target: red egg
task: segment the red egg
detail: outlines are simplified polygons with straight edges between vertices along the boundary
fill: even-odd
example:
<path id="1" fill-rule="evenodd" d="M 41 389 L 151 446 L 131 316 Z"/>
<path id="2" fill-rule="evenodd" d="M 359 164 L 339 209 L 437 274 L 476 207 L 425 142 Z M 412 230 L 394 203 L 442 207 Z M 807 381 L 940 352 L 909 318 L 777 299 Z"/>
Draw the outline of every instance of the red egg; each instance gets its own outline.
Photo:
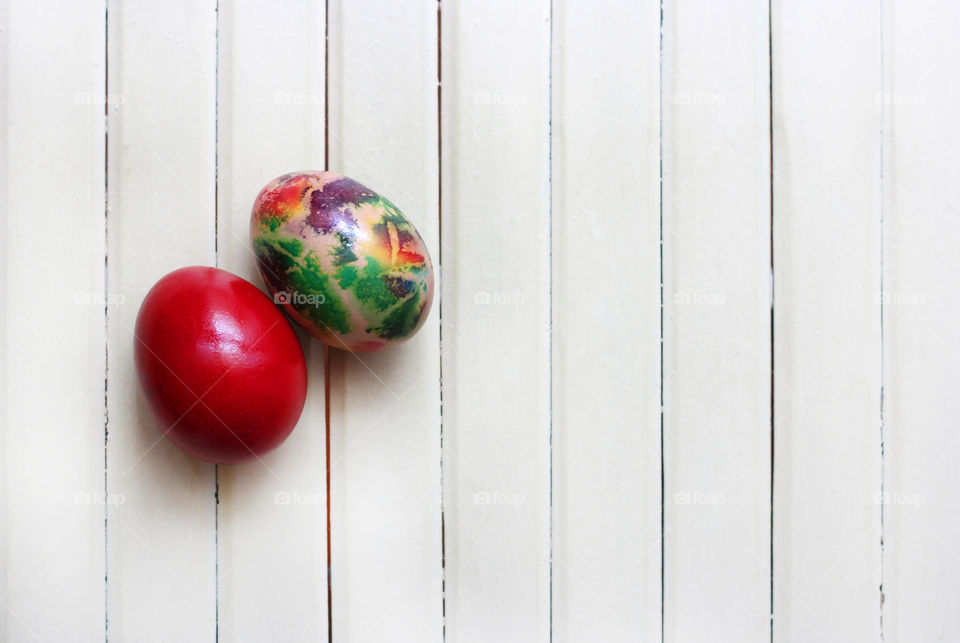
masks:
<path id="1" fill-rule="evenodd" d="M 299 341 L 287 320 L 270 299 L 248 281 L 220 269 L 196 266 L 172 271 L 153 286 L 142 303 L 135 326 L 134 357 L 138 377 L 148 403 L 164 434 L 182 449 L 202 459 L 220 463 L 234 463 L 254 458 L 280 445 L 292 431 L 303 409 L 307 387 L 306 363 Z"/>

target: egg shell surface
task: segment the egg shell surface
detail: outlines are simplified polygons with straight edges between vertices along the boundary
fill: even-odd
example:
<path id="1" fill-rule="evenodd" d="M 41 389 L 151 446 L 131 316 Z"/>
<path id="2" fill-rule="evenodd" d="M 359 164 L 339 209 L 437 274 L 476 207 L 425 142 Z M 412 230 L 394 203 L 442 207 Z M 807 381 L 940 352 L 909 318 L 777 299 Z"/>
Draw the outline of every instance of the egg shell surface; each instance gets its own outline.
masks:
<path id="1" fill-rule="evenodd" d="M 358 352 L 376 351 L 409 339 L 422 326 L 430 310 L 434 293 L 433 267 L 425 243 L 412 223 L 386 198 L 354 180 L 337 173 L 318 171 L 286 174 L 270 182 L 256 197 L 251 214 L 251 241 L 261 275 L 278 304 L 310 334 L 333 347 Z"/>
<path id="2" fill-rule="evenodd" d="M 257 458 L 281 444 L 296 426 L 305 402 L 307 387 L 306 362 L 298 339 L 288 320 L 263 292 L 251 283 L 222 269 L 200 266 L 177 269 L 163 277 L 150 289 L 141 305 L 135 325 L 134 362 L 144 397 L 163 434 L 186 452 L 215 463 L 235 463 Z"/>

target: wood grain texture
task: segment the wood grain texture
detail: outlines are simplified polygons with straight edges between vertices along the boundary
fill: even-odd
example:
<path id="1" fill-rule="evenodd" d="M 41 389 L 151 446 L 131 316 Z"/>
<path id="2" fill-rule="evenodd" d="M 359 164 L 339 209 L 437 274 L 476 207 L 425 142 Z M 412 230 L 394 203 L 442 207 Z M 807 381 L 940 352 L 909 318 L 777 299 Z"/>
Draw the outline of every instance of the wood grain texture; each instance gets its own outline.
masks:
<path id="1" fill-rule="evenodd" d="M 327 597 L 324 364 L 322 345 L 300 333 L 309 367 L 308 401 L 297 427 L 284 444 L 258 461 L 218 468 L 219 636 L 227 640 L 266 641 L 328 640 Z M 269 181 L 286 172 L 324 167 L 325 15 L 324 4 L 298 0 L 268 4 L 239 0 L 219 3 L 219 51 L 217 144 L 218 150 L 217 266 L 246 278 L 265 291 L 249 242 L 250 211 L 257 192 Z"/>
<path id="2" fill-rule="evenodd" d="M 664 636 L 666 641 L 765 641 L 770 639 L 770 231 L 769 63 L 767 2 L 744 0 L 730 3 L 672 2 L 664 4 L 663 51 L 664 482 L 665 486 Z"/>
<path id="3" fill-rule="evenodd" d="M 441 530 L 439 299 L 425 324 L 408 343 L 377 354 L 351 354 L 331 348 L 330 386 L 333 633 L 335 640 L 366 641 L 439 641 L 443 635 L 442 534 Z M 429 1 L 397 3 L 351 0 L 329 4 L 329 101 L 330 170 L 346 174 L 391 199 L 417 227 L 431 253 L 435 268 L 439 268 L 437 52 L 437 4 Z"/>
<path id="4" fill-rule="evenodd" d="M 773 9 L 774 119 L 775 342 L 774 639 L 778 641 L 878 641 L 880 637 L 880 463 L 880 115 L 880 11 L 851 5 L 776 2 Z M 832 20 L 822 20 L 828 10 Z"/>
<path id="5" fill-rule="evenodd" d="M 213 265 L 215 260 L 215 201 L 216 3 L 172 2 L 158 12 L 152 4 L 111 1 L 109 5 L 108 91 L 119 98 L 108 107 L 108 297 L 121 297 L 122 304 L 108 311 L 108 396 L 107 492 L 123 498 L 123 504 L 107 505 L 107 566 L 109 637 L 118 640 L 211 640 L 216 631 L 215 467 L 187 455 L 162 436 L 167 427 L 156 426 L 139 392 L 132 356 L 135 316 L 146 292 L 163 274 L 187 265 Z"/>
<path id="6" fill-rule="evenodd" d="M 960 128 L 956 118 L 960 104 L 960 90 L 955 67 L 957 30 L 960 26 L 960 8 L 954 3 L 929 0 L 909 3 L 894 1 L 884 3 L 884 89 L 881 97 L 884 110 L 883 232 L 884 236 L 883 314 L 884 352 L 884 504 L 883 629 L 886 642 L 960 640 L 960 554 L 960 521 L 957 517 L 956 498 L 960 483 L 960 470 L 956 465 L 960 452 L 955 419 L 960 411 L 955 369 L 960 356 L 957 274 L 960 263 L 960 156 Z"/>
<path id="7" fill-rule="evenodd" d="M 77 2 L 53 11 L 29 2 L 12 1 L 0 9 L 0 34 L 3 138 L 0 142 L 0 193 L 3 301 L 0 341 L 3 347 L 0 407 L 0 468 L 3 483 L 0 505 L 0 640 L 101 640 L 104 635 L 104 515 L 106 511 L 103 474 L 104 390 L 104 310 L 111 303 L 104 294 L 104 164 L 105 20 L 101 4 Z M 51 34 L 57 34 L 58 47 L 44 47 Z"/>
<path id="8" fill-rule="evenodd" d="M 550 268 L 549 105 L 550 3 L 497 1 L 444 4 L 442 19 L 443 278 L 444 488 L 447 641 L 547 641 L 550 633 Z"/>
<path id="9" fill-rule="evenodd" d="M 585 641 L 602 635 L 604 641 L 660 641 L 661 616 L 660 339 L 659 88 L 659 2 L 641 2 L 627 5 L 564 0 L 554 3 L 553 52 L 552 171 L 553 344 L 553 641 Z"/>

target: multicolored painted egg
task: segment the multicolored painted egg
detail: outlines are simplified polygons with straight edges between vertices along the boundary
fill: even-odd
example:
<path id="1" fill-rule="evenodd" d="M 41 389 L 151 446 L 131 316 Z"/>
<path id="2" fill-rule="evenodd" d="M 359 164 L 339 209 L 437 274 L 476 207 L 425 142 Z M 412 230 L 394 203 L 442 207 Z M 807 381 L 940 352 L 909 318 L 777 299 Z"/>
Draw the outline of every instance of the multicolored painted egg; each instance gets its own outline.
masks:
<path id="1" fill-rule="evenodd" d="M 251 216 L 251 240 L 260 273 L 278 304 L 309 333 L 333 347 L 362 352 L 379 350 L 406 340 L 421 327 L 430 309 L 434 293 L 433 267 L 425 243 L 410 221 L 388 200 L 360 183 L 337 173 L 319 171 L 286 174 L 270 182 L 256 197 Z"/>

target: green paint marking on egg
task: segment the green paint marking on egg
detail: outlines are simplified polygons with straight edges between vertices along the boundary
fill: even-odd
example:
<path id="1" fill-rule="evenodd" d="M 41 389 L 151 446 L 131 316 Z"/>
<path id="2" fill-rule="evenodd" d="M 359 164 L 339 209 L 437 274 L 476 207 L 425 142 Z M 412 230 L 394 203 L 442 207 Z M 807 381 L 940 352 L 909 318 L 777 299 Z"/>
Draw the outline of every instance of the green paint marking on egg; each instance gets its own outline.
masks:
<path id="1" fill-rule="evenodd" d="M 414 330 L 418 322 L 419 314 L 419 292 L 415 293 L 387 315 L 380 326 L 368 329 L 371 332 L 382 338 L 389 339 L 406 336 Z"/>

